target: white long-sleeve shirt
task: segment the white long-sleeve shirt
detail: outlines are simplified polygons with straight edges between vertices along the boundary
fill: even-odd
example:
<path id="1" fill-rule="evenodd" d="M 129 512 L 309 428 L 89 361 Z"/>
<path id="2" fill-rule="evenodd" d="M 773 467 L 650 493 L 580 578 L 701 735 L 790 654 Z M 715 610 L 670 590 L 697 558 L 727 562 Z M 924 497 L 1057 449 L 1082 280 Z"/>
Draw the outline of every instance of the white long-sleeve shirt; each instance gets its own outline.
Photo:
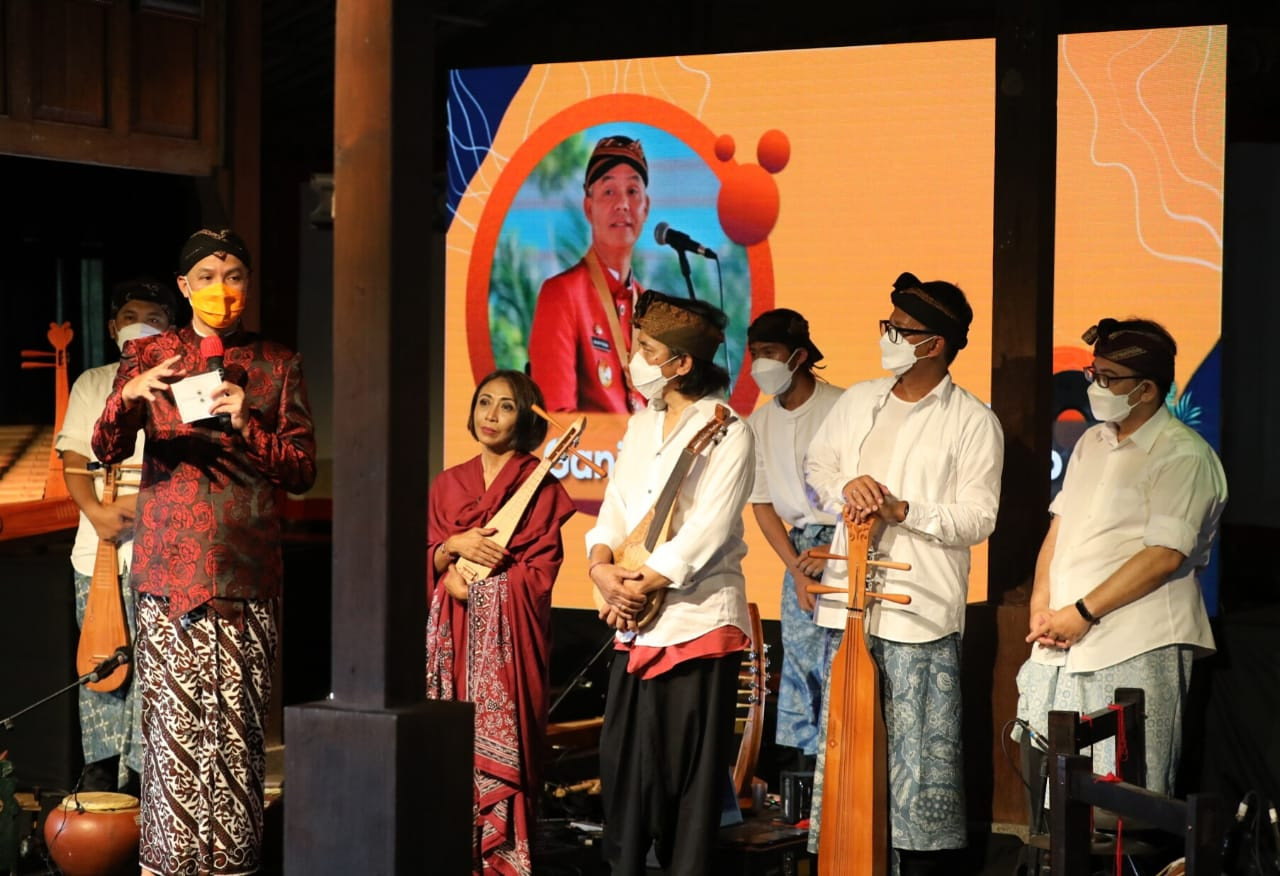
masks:
<path id="1" fill-rule="evenodd" d="M 739 419 L 731 423 L 719 443 L 706 446 L 685 477 L 675 503 L 670 538 L 656 547 L 644 564 L 671 580 L 662 609 L 654 621 L 633 639 L 637 646 L 661 646 L 679 644 L 726 625 L 736 626 L 750 637 L 750 626 L 741 561 L 748 551 L 743 536 L 742 512 L 753 485 L 755 459 L 752 431 Z M 715 414 L 716 404 L 728 404 L 721 398 L 707 396 L 687 406 L 669 437 L 662 438 L 667 412 L 651 405 L 631 416 L 594 527 L 585 534 L 586 550 L 601 543 L 616 551 L 656 502 L 684 449 Z"/>
<path id="2" fill-rule="evenodd" d="M 894 496 L 910 503 L 903 523 L 883 526 L 877 547 L 884 559 L 911 564 L 911 571 L 876 570 L 881 582 L 873 588 L 912 596 L 910 606 L 870 600 L 867 632 L 897 642 L 928 642 L 963 630 L 971 547 L 984 541 L 994 529 L 999 501 L 1003 455 L 1003 431 L 997 418 L 983 402 L 945 377 L 929 394 L 914 404 L 901 423 L 886 473 L 880 479 Z M 862 446 L 897 379 L 891 376 L 852 385 L 831 410 L 809 448 L 804 467 L 806 477 L 828 511 L 838 512 L 844 504 L 842 489 L 852 479 L 864 473 L 859 465 Z M 847 597 L 827 595 L 819 598 L 814 620 L 823 626 L 844 628 L 847 615 Z M 847 563 L 831 561 L 822 583 L 847 588 Z M 832 551 L 840 554 L 848 548 L 843 527 L 838 527 Z"/>
<path id="3" fill-rule="evenodd" d="M 1207 565 L 1227 496 L 1226 477 L 1215 451 L 1198 435 L 1162 408 L 1124 441 L 1118 441 L 1114 424 L 1099 424 L 1086 431 L 1075 444 L 1062 488 L 1049 507 L 1061 519 L 1049 572 L 1050 608 L 1069 606 L 1089 593 L 1144 547 L 1158 546 L 1176 550 L 1186 558 L 1165 583 L 1143 597 L 1108 613 L 1067 651 L 1034 645 L 1031 657 L 1035 662 L 1064 665 L 1068 672 L 1096 671 L 1166 644 L 1187 644 L 1203 654 L 1214 650 L 1214 641 L 1197 575 Z"/>

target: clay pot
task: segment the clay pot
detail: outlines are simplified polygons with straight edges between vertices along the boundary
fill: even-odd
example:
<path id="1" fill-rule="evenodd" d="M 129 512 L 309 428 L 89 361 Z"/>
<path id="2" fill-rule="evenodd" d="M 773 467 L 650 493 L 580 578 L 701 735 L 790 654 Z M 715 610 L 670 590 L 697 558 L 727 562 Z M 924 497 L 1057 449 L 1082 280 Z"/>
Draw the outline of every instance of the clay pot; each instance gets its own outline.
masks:
<path id="1" fill-rule="evenodd" d="M 139 872 L 138 853 L 140 834 L 138 819 L 140 811 L 139 800 L 133 796 L 111 792 L 81 792 L 67 797 L 47 815 L 44 827 L 45 843 L 51 857 L 65 876 L 122 876 Z"/>

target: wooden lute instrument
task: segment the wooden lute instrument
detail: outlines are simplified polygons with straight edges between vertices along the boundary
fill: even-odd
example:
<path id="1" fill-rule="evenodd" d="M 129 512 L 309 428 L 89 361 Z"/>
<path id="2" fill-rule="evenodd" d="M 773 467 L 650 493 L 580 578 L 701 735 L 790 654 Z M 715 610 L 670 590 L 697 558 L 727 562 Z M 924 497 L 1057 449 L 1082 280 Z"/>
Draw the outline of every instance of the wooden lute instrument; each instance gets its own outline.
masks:
<path id="1" fill-rule="evenodd" d="M 763 735 L 766 699 L 768 695 L 769 669 L 768 645 L 764 641 L 762 621 L 757 603 L 749 602 L 748 609 L 751 632 L 751 649 L 744 654 L 739 676 L 737 710 L 735 717 L 735 732 L 741 736 L 738 754 L 733 767 L 733 782 L 741 808 L 752 806 L 752 786 L 758 764 Z"/>
<path id="2" fill-rule="evenodd" d="M 614 564 L 633 571 L 642 567 L 657 546 L 668 539 L 679 492 L 688 473 L 704 449 L 722 439 L 729 425 L 737 419 L 725 405 L 717 405 L 714 416 L 697 432 L 683 450 L 655 503 L 614 552 Z M 643 629 L 655 619 L 662 606 L 665 596 L 665 588 L 647 594 L 645 604 L 635 618 L 636 629 Z M 598 611 L 603 611 L 607 604 L 598 588 L 593 587 L 593 598 Z"/>
<path id="3" fill-rule="evenodd" d="M 819 876 L 856 873 L 868 876 L 885 876 L 888 872 L 889 841 L 887 740 L 881 704 L 878 668 L 868 648 L 863 627 L 868 599 L 873 598 L 909 605 L 910 596 L 867 591 L 866 578 L 868 565 L 909 571 L 910 565 L 869 559 L 869 546 L 878 518 L 854 523 L 851 508 L 845 507 L 845 523 L 848 536 L 848 556 L 839 556 L 823 551 L 811 551 L 812 557 L 848 560 L 848 613 L 843 637 L 831 668 L 818 856 Z M 844 593 L 842 589 L 820 584 L 806 587 L 812 593 Z"/>
<path id="4" fill-rule="evenodd" d="M 130 643 L 119 573 L 117 543 L 110 539 L 99 539 L 76 655 L 77 672 L 83 675 L 91 674 L 99 664 L 113 655 L 119 647 L 128 647 Z M 130 662 L 124 662 L 103 678 L 85 683 L 89 689 L 99 692 L 115 691 L 127 682 L 130 674 Z M 115 502 L 122 466 L 103 466 L 100 472 L 103 478 L 103 503 Z M 99 471 L 87 472 L 96 475 Z"/>
<path id="5" fill-rule="evenodd" d="M 484 526 L 498 530 L 489 539 L 505 548 L 522 519 L 529 504 L 546 475 L 561 458 L 575 450 L 585 429 L 585 417 L 579 417 L 563 433 L 536 468 L 529 474 L 521 485 Z M 492 575 L 494 567 L 483 565 L 461 557 L 455 561 L 455 567 L 460 576 L 469 584 L 484 580 Z"/>

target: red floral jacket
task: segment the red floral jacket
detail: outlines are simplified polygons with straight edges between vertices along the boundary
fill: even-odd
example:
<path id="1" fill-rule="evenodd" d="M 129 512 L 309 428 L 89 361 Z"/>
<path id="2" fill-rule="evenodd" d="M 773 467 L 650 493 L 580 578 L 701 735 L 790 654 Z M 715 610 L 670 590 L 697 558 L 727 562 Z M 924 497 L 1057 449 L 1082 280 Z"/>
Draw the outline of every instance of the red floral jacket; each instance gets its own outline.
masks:
<path id="1" fill-rule="evenodd" d="M 215 598 L 266 599 L 279 595 L 282 583 L 281 516 L 285 493 L 303 493 L 313 485 L 316 472 L 314 430 L 298 353 L 246 331 L 223 337 L 226 378 L 245 388 L 248 417 L 247 435 L 224 433 L 213 419 L 184 424 L 169 392 L 127 411 L 120 393 L 127 380 L 177 354 L 182 356 L 179 366 L 194 375 L 208 369 L 200 354 L 200 338 L 190 327 L 127 343 L 109 399 L 93 433 L 92 446 L 100 461 L 117 463 L 131 455 L 138 429 L 145 429 L 146 442 L 135 530 L 132 579 L 140 592 L 169 598 L 171 617 L 177 618 Z"/>

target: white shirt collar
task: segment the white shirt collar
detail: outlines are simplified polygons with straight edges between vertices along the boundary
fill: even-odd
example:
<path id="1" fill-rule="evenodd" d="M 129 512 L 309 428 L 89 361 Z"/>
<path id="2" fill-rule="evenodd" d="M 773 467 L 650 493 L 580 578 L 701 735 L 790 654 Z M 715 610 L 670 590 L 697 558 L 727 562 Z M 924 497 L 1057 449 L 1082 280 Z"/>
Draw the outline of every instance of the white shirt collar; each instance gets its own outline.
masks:
<path id="1" fill-rule="evenodd" d="M 1114 423 L 1108 423 L 1098 432 L 1103 441 L 1111 448 L 1116 448 L 1127 442 L 1131 442 L 1145 453 L 1150 453 L 1158 436 L 1172 416 L 1165 405 L 1161 405 L 1146 422 L 1122 441 L 1117 439 L 1118 431 L 1118 425 Z"/>

